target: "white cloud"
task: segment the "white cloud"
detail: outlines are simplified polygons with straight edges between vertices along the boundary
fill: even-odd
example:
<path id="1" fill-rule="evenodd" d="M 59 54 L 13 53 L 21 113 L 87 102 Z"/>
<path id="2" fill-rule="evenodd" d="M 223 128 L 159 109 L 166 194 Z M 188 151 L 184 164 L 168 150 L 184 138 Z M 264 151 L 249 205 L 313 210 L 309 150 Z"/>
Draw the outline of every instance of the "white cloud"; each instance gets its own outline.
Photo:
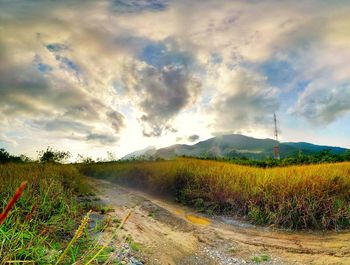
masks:
<path id="1" fill-rule="evenodd" d="M 328 3 L 315 0 L 306 2 L 268 0 L 264 1 L 127 1 L 32 1 L 17 0 L 0 3 L 0 97 L 0 124 L 5 125 L 0 138 L 9 145 L 12 140 L 29 150 L 36 150 L 38 146 L 60 142 L 67 145 L 63 147 L 101 153 L 107 148 L 118 148 L 119 155 L 138 146 L 165 145 L 175 142 L 177 136 L 186 137 L 197 134 L 202 138 L 219 131 L 239 131 L 259 134 L 270 121 L 271 114 L 287 101 L 292 114 L 320 124 L 329 124 L 349 113 L 349 101 L 350 39 L 348 14 L 350 5 L 346 3 Z M 293 77 L 288 79 L 289 85 L 272 85 L 266 72 L 261 69 L 261 65 L 272 60 L 286 61 L 293 70 Z M 156 44 L 155 60 L 142 57 L 145 48 Z M 144 138 L 143 133 L 161 138 Z M 36 137 L 32 147 L 26 142 Z M 291 94 L 295 95 L 293 100 L 286 98 Z M 308 83 L 305 87 L 299 86 L 301 82 Z M 140 141 L 129 140 L 130 135 Z"/>

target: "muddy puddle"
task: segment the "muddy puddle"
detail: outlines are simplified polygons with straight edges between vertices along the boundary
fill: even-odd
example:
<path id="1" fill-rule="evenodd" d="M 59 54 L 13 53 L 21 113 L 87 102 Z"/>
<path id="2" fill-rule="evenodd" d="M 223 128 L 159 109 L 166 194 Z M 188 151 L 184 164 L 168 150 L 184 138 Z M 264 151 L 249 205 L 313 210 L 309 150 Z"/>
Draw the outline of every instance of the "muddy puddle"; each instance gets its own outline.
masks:
<path id="1" fill-rule="evenodd" d="M 208 225 L 212 222 L 208 219 L 203 217 L 190 214 L 188 215 L 186 215 L 186 219 L 190 222 L 194 224 L 201 225 Z"/>

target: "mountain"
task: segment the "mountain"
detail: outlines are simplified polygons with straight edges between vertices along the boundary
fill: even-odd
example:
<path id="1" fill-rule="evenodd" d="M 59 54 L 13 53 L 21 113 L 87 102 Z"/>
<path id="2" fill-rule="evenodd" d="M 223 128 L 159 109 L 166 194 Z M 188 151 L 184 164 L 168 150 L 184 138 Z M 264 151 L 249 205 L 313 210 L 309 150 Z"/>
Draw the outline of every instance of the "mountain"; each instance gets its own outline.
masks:
<path id="1" fill-rule="evenodd" d="M 227 135 L 217 136 L 197 143 L 193 145 L 177 144 L 168 147 L 157 149 L 147 149 L 134 152 L 122 158 L 122 159 L 139 158 L 160 157 L 158 158 L 170 159 L 175 157 L 184 155 L 188 156 L 207 157 L 241 157 L 243 156 L 256 159 L 263 159 L 269 157 L 273 157 L 273 148 L 277 142 L 272 139 L 259 139 L 238 134 Z M 334 154 L 338 154 L 346 152 L 349 149 L 338 147 L 315 145 L 310 143 L 302 142 L 287 142 L 279 144 L 281 157 L 286 157 L 294 155 L 300 152 L 307 154 L 318 152 L 326 149 Z"/>
<path id="2" fill-rule="evenodd" d="M 123 160 L 127 160 L 135 158 L 139 158 L 143 156 L 147 157 L 155 155 L 155 154 L 157 151 L 155 147 L 151 146 L 149 146 L 144 149 L 135 151 L 131 153 L 128 154 L 121 159 Z"/>
<path id="3" fill-rule="evenodd" d="M 319 152 L 327 149 L 331 151 L 331 153 L 336 154 L 341 154 L 347 151 L 348 149 L 340 147 L 330 146 L 317 145 L 305 142 L 285 142 L 284 144 L 298 148 L 298 149 L 313 152 Z"/>

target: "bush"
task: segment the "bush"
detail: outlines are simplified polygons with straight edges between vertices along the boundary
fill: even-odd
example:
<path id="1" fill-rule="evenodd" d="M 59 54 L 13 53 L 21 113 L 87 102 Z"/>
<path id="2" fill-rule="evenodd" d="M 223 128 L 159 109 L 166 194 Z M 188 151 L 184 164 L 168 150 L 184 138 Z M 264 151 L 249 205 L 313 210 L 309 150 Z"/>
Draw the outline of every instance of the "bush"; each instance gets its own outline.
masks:
<path id="1" fill-rule="evenodd" d="M 48 146 L 46 150 L 39 151 L 38 154 L 39 161 L 42 163 L 60 163 L 65 161 L 71 157 L 70 153 L 69 152 L 54 150 L 50 147 L 49 148 Z"/>

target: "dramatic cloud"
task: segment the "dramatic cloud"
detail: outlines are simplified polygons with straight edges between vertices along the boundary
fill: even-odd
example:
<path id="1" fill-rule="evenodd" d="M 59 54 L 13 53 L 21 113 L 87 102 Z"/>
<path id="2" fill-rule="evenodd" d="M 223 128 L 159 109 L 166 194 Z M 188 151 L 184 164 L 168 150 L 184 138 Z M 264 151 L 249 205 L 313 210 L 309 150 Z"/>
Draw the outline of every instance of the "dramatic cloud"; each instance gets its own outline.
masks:
<path id="1" fill-rule="evenodd" d="M 213 109 L 212 111 L 215 113 L 215 122 L 214 127 L 219 131 L 236 131 L 245 128 L 247 129 L 271 123 L 269 118 L 274 112 L 278 110 L 279 105 L 278 100 L 278 89 L 271 87 L 266 83 L 266 78 L 260 75 L 242 69 L 226 70 L 221 74 L 225 74 L 226 79 L 223 83 L 218 83 L 220 90 L 211 101 Z"/>
<path id="2" fill-rule="evenodd" d="M 96 141 L 100 142 L 104 144 L 112 144 L 118 141 L 119 138 L 112 135 L 98 134 L 89 134 L 86 138 L 87 141 Z"/>
<path id="3" fill-rule="evenodd" d="M 200 137 L 201 136 L 195 134 L 190 136 L 189 135 L 188 140 L 191 142 L 193 142 L 197 141 Z"/>
<path id="4" fill-rule="evenodd" d="M 122 155 L 131 150 L 153 145 L 164 146 L 174 143 L 180 137 L 188 142 L 208 137 L 216 132 L 248 132 L 254 136 L 270 137 L 271 116 L 275 111 L 289 129 L 312 130 L 316 125 L 321 135 L 337 135 L 337 131 L 349 132 L 350 127 L 339 128 L 339 120 L 350 120 L 350 81 L 349 77 L 350 63 L 349 3 L 345 1 L 326 1 L 312 0 L 305 2 L 268 0 L 264 1 L 134 0 L 113 0 L 91 1 L 74 0 L 50 1 L 0 0 L 0 144 L 14 151 L 31 153 L 48 145 L 69 149 L 73 152 L 86 152 L 96 156 L 112 149 Z M 348 140 L 341 138 L 338 142 L 347 144 Z"/>
<path id="5" fill-rule="evenodd" d="M 141 62 L 133 69 L 128 69 L 129 78 L 125 80 L 131 95 L 137 101 L 137 105 L 143 114 L 140 118 L 143 128 L 143 134 L 146 136 L 161 136 L 164 130 L 176 131 L 169 122 L 183 109 L 189 105 L 194 104 L 199 93 L 201 84 L 193 73 L 193 58 L 187 53 L 172 49 L 173 42 L 166 42 L 164 43 L 153 43 L 146 45 L 139 56 Z"/>
<path id="6" fill-rule="evenodd" d="M 115 131 L 117 133 L 119 133 L 121 129 L 125 126 L 124 121 L 124 116 L 118 112 L 113 110 L 107 113 L 107 116 L 111 123 L 112 127 Z"/>
<path id="7" fill-rule="evenodd" d="M 165 0 L 113 0 L 111 1 L 112 5 L 112 10 L 118 12 L 129 12 L 131 13 L 145 11 L 160 11 L 164 10 L 167 6 L 169 1 Z"/>
<path id="8" fill-rule="evenodd" d="M 346 83 L 342 85 L 341 84 L 336 87 L 332 87 L 332 85 L 327 86 L 327 80 L 322 80 L 325 82 L 319 82 L 310 84 L 306 89 L 300 96 L 296 105 L 292 111 L 297 114 L 299 114 L 313 122 L 323 124 L 328 124 L 340 117 L 350 112 L 350 84 Z"/>

